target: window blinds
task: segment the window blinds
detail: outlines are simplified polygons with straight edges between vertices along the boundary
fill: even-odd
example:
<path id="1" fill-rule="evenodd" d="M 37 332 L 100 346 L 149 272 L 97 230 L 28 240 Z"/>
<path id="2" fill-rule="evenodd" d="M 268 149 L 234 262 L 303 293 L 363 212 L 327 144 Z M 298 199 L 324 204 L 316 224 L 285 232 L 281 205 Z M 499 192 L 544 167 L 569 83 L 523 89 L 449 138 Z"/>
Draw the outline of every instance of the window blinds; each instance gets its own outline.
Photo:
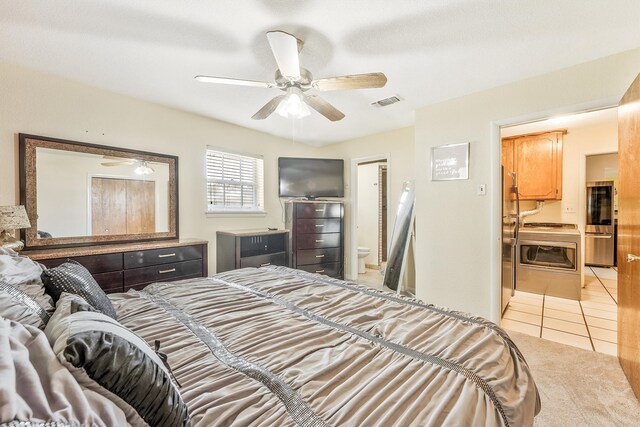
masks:
<path id="1" fill-rule="evenodd" d="M 251 211 L 262 210 L 264 205 L 263 172 L 263 159 L 257 156 L 243 155 L 221 151 L 208 147 L 206 159 L 207 179 L 207 202 L 209 211 L 236 211 L 247 210 Z"/>

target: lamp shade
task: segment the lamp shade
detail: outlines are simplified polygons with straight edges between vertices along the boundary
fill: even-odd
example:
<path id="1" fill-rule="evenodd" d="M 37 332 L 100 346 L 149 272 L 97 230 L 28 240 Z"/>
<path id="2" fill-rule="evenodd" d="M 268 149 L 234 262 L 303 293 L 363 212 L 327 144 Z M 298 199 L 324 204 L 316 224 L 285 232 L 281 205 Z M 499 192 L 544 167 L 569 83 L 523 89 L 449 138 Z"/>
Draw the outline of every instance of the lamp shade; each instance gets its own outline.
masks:
<path id="1" fill-rule="evenodd" d="M 0 206 L 0 231 L 5 230 L 11 230 L 29 228 L 31 227 L 31 225 L 24 206 L 20 205 L 18 206 Z"/>

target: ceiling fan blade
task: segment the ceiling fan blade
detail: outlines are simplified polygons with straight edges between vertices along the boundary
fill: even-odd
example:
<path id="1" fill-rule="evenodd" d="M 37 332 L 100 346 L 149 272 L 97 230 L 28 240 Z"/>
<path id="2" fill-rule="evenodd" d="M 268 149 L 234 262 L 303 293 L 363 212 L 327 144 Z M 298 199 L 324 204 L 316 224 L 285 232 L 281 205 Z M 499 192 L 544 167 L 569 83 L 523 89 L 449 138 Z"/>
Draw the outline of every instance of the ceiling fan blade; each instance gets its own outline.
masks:
<path id="1" fill-rule="evenodd" d="M 316 95 L 310 95 L 304 97 L 305 102 L 314 109 L 321 114 L 331 121 L 338 121 L 344 118 L 345 115 L 328 102 L 322 98 Z"/>
<path id="2" fill-rule="evenodd" d="M 135 159 L 123 157 L 114 156 L 106 155 L 102 155 L 103 159 L 107 160 L 124 161 L 128 161 L 133 162 L 137 160 Z"/>
<path id="3" fill-rule="evenodd" d="M 271 31 L 266 34 L 280 72 L 283 76 L 292 80 L 298 80 L 300 76 L 299 51 L 298 47 L 301 42 L 294 36 L 282 31 Z"/>
<path id="4" fill-rule="evenodd" d="M 105 162 L 101 163 L 101 165 L 106 166 L 127 166 L 135 164 L 135 161 L 123 161 L 117 162 Z"/>
<path id="5" fill-rule="evenodd" d="M 252 119 L 257 120 L 262 120 L 266 118 L 270 115 L 276 110 L 278 106 L 284 99 L 287 95 L 279 95 L 272 99 L 266 104 L 257 112 L 252 116 Z"/>
<path id="6" fill-rule="evenodd" d="M 273 83 L 257 81 L 240 79 L 229 78 L 209 76 L 202 75 L 198 75 L 194 78 L 200 82 L 222 84 L 244 86 L 269 88 L 276 87 Z"/>
<path id="7" fill-rule="evenodd" d="M 387 81 L 387 79 L 384 73 L 369 73 L 365 74 L 349 75 L 314 80 L 311 85 L 315 89 L 322 91 L 357 89 L 377 88 L 384 87 Z"/>

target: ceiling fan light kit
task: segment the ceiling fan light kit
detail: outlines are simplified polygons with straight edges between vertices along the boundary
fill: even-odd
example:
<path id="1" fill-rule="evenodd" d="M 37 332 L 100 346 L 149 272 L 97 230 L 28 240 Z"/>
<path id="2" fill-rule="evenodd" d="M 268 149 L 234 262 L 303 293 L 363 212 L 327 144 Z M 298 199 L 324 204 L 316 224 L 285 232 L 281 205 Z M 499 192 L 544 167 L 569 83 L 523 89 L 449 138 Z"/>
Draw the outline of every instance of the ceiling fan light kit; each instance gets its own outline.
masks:
<path id="1" fill-rule="evenodd" d="M 373 73 L 350 75 L 313 80 L 312 74 L 307 70 L 300 67 L 299 58 L 299 53 L 303 46 L 303 42 L 291 34 L 281 31 L 271 31 L 267 33 L 267 38 L 278 67 L 275 74 L 275 83 L 267 82 L 201 75 L 196 75 L 195 79 L 201 82 L 267 88 L 276 88 L 286 92 L 286 95 L 280 95 L 273 98 L 251 117 L 256 120 L 263 120 L 275 112 L 284 117 L 301 118 L 310 115 L 309 106 L 331 121 L 338 121 L 345 117 L 343 113 L 318 95 L 307 95 L 306 91 L 313 90 L 324 91 L 378 88 L 386 86 L 387 78 L 383 73 Z"/>
<path id="2" fill-rule="evenodd" d="M 295 87 L 291 87 L 287 90 L 287 94 L 283 100 L 279 104 L 275 112 L 281 116 L 287 118 L 291 117 L 294 118 L 303 118 L 310 115 L 312 113 L 304 100 L 304 95 L 300 89 Z"/>
<path id="3" fill-rule="evenodd" d="M 154 173 L 156 171 L 145 161 L 140 161 L 138 165 L 134 170 L 134 173 L 138 175 L 150 175 Z"/>

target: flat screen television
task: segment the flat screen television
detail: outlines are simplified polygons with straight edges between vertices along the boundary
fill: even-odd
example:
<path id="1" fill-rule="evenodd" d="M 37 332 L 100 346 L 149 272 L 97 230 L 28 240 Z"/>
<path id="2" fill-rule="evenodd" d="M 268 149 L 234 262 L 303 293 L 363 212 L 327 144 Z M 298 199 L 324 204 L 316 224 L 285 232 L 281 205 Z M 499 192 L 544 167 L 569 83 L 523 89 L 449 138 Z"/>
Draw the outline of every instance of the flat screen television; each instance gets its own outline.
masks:
<path id="1" fill-rule="evenodd" d="M 344 197 L 344 160 L 340 159 L 324 159 L 280 157 L 278 161 L 279 173 L 279 197 L 305 197 L 312 199 L 323 197 Z"/>

